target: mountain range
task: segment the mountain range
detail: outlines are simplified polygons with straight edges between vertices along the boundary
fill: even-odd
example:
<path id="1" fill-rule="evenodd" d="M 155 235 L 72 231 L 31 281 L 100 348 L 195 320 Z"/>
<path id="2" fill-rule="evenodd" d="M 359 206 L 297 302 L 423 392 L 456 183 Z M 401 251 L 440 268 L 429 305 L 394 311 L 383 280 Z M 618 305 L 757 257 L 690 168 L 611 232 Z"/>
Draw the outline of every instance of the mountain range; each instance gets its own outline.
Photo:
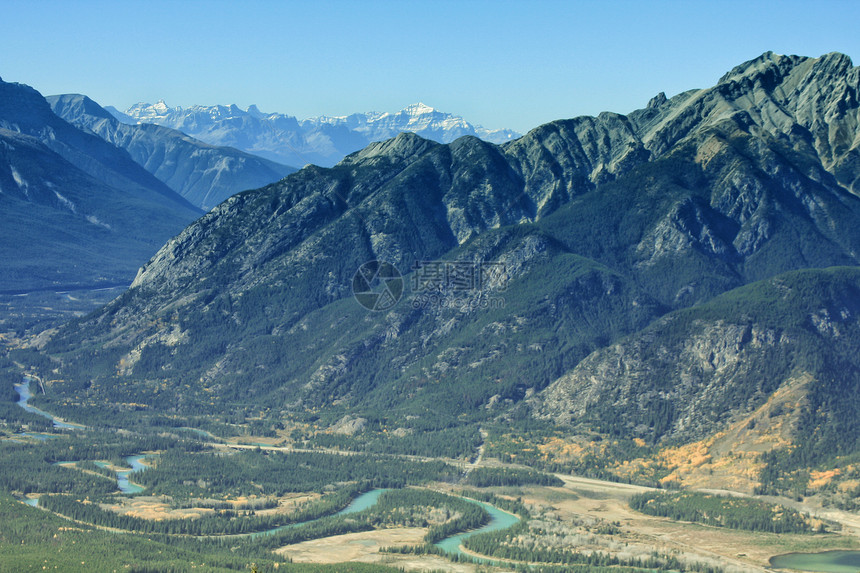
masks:
<path id="1" fill-rule="evenodd" d="M 151 124 L 129 125 L 122 123 L 91 99 L 81 95 L 60 95 L 47 98 L 54 112 L 80 129 L 94 133 L 109 143 L 128 152 L 132 159 L 190 202 L 207 211 L 236 192 L 261 187 L 297 170 L 229 147 L 209 145 L 175 130 Z"/>
<path id="2" fill-rule="evenodd" d="M 171 239 L 138 273 L 129 291 L 106 307 L 59 330 L 43 349 L 57 361 L 56 405 L 71 399 L 99 415 L 134 410 L 188 419 L 225 414 L 275 420 L 300 417 L 324 426 L 346 415 L 370 420 L 392 448 L 400 436 L 476 426 L 493 428 L 499 441 L 511 427 L 529 428 L 511 443 L 536 435 L 516 455 L 551 454 L 549 437 L 570 444 L 566 451 L 592 451 L 604 436 L 624 440 L 634 452 L 663 452 L 683 444 L 710 444 L 728 431 L 790 457 L 790 471 L 860 451 L 860 425 L 855 414 L 860 387 L 860 159 L 860 70 L 842 53 L 812 58 L 767 53 L 728 72 L 714 87 L 655 97 L 640 111 L 554 121 L 500 146 L 467 135 L 445 145 L 408 133 L 363 148 L 329 169 L 311 165 L 267 187 L 234 195 Z M 601 464 L 596 454 L 575 463 Z"/>
<path id="3" fill-rule="evenodd" d="M 412 105 L 396 113 L 369 112 L 340 117 L 325 116 L 301 120 L 291 116 L 277 113 L 263 113 L 255 105 L 243 110 L 234 105 L 194 106 L 185 109 L 167 106 L 163 100 L 155 104 L 139 103 L 122 113 L 114 108 L 106 108 L 120 120 L 129 124 L 155 124 L 175 129 L 213 145 L 232 147 L 288 165 L 316 164 L 322 166 L 332 166 L 347 155 L 363 148 L 370 143 L 389 139 L 402 132 L 413 132 L 425 138 L 444 143 L 450 142 L 459 137 L 470 135 L 495 143 L 504 143 L 521 135 L 508 129 L 492 130 L 470 124 L 463 118 L 439 111 L 420 103 Z"/>

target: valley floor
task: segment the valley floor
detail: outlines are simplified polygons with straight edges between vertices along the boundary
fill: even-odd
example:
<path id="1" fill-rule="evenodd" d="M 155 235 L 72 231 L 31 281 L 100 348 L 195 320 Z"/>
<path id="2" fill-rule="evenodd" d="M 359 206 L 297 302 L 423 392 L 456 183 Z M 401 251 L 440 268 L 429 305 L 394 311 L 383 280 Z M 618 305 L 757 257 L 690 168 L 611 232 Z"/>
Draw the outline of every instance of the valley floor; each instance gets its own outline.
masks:
<path id="1" fill-rule="evenodd" d="M 481 472 L 542 474 L 521 465 L 505 463 L 485 455 L 488 433 L 481 429 L 482 441 L 469 461 L 423 456 L 347 452 L 333 448 L 310 449 L 285 446 L 285 437 L 222 440 L 207 432 L 196 433 L 191 441 L 168 432 L 136 437 L 157 445 L 140 449 L 147 457 L 113 453 L 109 463 L 103 453 L 127 451 L 131 431 L 105 432 L 81 426 L 72 431 L 26 435 L 0 432 L 0 448 L 24 463 L 62 456 L 64 451 L 90 447 L 89 441 L 113 443 L 97 457 L 83 455 L 83 461 L 58 461 L 38 470 L 55 472 L 60 480 L 72 479 L 79 492 L 93 490 L 95 497 L 79 493 L 66 502 L 67 511 L 38 502 L 41 510 L 17 509 L 62 519 L 56 530 L 129 532 L 147 524 L 207 521 L 215 530 L 153 529 L 164 543 L 195 543 L 203 539 L 218 542 L 230 537 L 248 555 L 270 560 L 276 569 L 280 559 L 297 564 L 365 564 L 373 568 L 388 566 L 407 571 L 511 571 L 534 565 L 560 565 L 559 555 L 604 556 L 610 560 L 595 566 L 582 562 L 565 570 L 630 572 L 656 569 L 647 560 L 660 559 L 660 569 L 711 572 L 771 571 L 770 558 L 786 553 L 860 549 L 860 516 L 821 505 L 815 496 L 799 501 L 724 490 L 697 490 L 706 493 L 758 499 L 797 510 L 828 523 L 826 533 L 771 533 L 732 529 L 643 514 L 630 507 L 633 495 L 658 491 L 648 487 L 556 473 L 554 479 L 559 485 L 529 485 L 482 487 L 471 486 L 468 479 Z M 437 501 L 424 497 L 420 507 L 394 503 L 365 518 L 368 530 L 356 529 L 351 514 L 338 527 L 295 537 L 287 535 L 266 543 L 245 532 L 267 530 L 274 521 L 302 513 L 353 482 L 322 476 L 306 488 L 276 495 L 263 491 L 277 484 L 266 480 L 273 471 L 253 475 L 252 484 L 223 485 L 213 491 L 211 480 L 221 472 L 239 472 L 247 464 L 278 464 L 286 472 L 319 463 L 348 467 L 352 475 L 425 475 L 432 476 L 393 487 L 391 491 L 424 492 Z M 491 495 L 494 504 L 520 504 L 527 515 L 493 546 L 516 550 L 491 556 L 474 546 L 458 548 L 463 559 L 442 555 L 385 551 L 397 547 L 427 548 L 425 537 L 432 528 L 458 518 L 458 510 L 432 505 L 472 495 Z M 133 483 L 134 475 L 121 468 L 134 458 L 145 471 L 154 471 L 177 490 L 111 492 L 120 473 Z M 256 520 L 261 528 L 220 533 L 218 529 L 237 519 Z M 67 489 L 33 490 L 12 488 L 9 492 L 20 500 Z M 320 523 L 338 509 L 334 506 L 297 522 Z M 0 537 L 0 558 L 14 546 L 16 539 Z M 186 457 L 197 456 L 187 469 L 195 480 L 179 477 Z M 541 554 L 547 561 L 521 557 Z M 85 511 L 74 519 L 68 510 Z M 29 481 L 22 467 L 21 485 Z M 209 551 L 224 551 L 212 544 Z M 148 487 L 159 488 L 157 479 Z M 452 529 L 445 537 L 463 529 Z"/>
<path id="2" fill-rule="evenodd" d="M 857 517 L 843 512 L 827 512 L 829 517 L 842 518 L 842 534 L 779 534 L 733 530 L 644 515 L 633 510 L 628 505 L 629 496 L 649 488 L 573 476 L 558 475 L 565 481 L 564 487 L 541 487 L 497 488 L 499 494 L 517 495 L 538 516 L 555 518 L 570 534 L 578 529 L 577 525 L 588 520 L 619 522 L 621 533 L 597 536 L 583 545 L 586 550 L 618 550 L 626 554 L 646 556 L 652 551 L 675 555 L 689 562 L 707 563 L 727 571 L 772 571 L 769 561 L 772 556 L 794 552 L 815 552 L 836 549 L 860 549 L 860 529 L 856 528 Z M 301 563 L 330 563 L 350 561 L 391 565 L 412 571 L 440 570 L 449 571 L 479 571 L 487 566 L 452 562 L 435 556 L 403 557 L 378 552 L 380 547 L 420 542 L 423 529 L 394 529 L 336 536 L 283 547 L 277 552 Z M 466 551 L 471 555 L 481 557 L 478 553 Z"/>

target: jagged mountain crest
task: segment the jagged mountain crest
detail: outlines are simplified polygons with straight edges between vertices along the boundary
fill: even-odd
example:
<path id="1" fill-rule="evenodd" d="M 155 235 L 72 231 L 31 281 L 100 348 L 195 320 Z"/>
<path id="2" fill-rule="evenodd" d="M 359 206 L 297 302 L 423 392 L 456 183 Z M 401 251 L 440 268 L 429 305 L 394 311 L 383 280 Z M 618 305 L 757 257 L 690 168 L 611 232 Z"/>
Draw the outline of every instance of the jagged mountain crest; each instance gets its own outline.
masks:
<path id="1" fill-rule="evenodd" d="M 801 193 L 807 174 L 796 172 L 806 166 L 796 161 L 785 164 L 779 153 L 758 146 L 764 157 L 747 157 L 756 149 L 738 151 L 728 140 L 736 134 L 749 140 L 749 124 L 737 121 L 750 115 L 720 112 L 715 125 L 715 108 L 698 103 L 716 100 L 720 109 L 724 108 L 723 82 L 714 88 L 680 96 L 626 117 L 611 113 L 550 123 L 499 149 L 468 139 L 449 147 L 434 145 L 414 136 L 400 136 L 388 142 L 375 144 L 347 158 L 335 171 L 305 170 L 266 192 L 278 195 L 278 189 L 290 190 L 290 207 L 319 195 L 329 205 L 355 209 L 361 201 L 385 190 L 390 180 L 398 181 L 398 193 L 413 185 L 407 181 L 431 173 L 442 200 L 428 211 L 444 216 L 443 244 L 449 249 L 488 228 L 540 219 L 576 198 L 658 157 L 661 145 L 654 145 L 672 125 L 682 124 L 695 163 L 715 173 L 716 190 L 725 189 L 703 202 L 678 204 L 663 223 L 658 223 L 635 249 L 653 259 L 668 249 L 696 250 L 731 258 L 756 252 L 774 229 L 767 216 L 771 209 L 759 203 L 767 188 L 755 179 L 761 176 L 756 162 L 763 159 L 770 176 L 786 173 L 786 184 Z M 392 166 L 380 180 L 378 174 L 360 182 L 356 170 L 371 167 L 381 172 L 386 165 Z M 390 249 L 374 253 L 408 265 L 409 259 Z M 366 236 L 379 236 L 372 214 L 365 221 Z M 377 206 L 380 213 L 394 214 L 385 200 Z M 325 193 L 301 189 L 308 184 L 319 189 L 324 180 Z M 812 179 L 820 181 L 828 177 L 819 167 Z M 703 110 L 697 123 L 689 119 L 696 109 Z M 838 187 L 825 180 L 828 192 L 839 193 Z M 233 212 L 233 203 L 218 212 Z M 815 212 L 814 201 L 807 207 Z M 761 208 L 760 217 L 752 216 Z"/>
<path id="2" fill-rule="evenodd" d="M 391 138 L 402 132 L 411 132 L 442 143 L 448 143 L 461 136 L 473 135 L 492 143 L 503 143 L 520 136 L 511 130 L 489 130 L 479 126 L 474 126 L 461 117 L 441 111 L 420 102 L 393 113 L 383 112 L 358 113 L 347 116 L 334 117 L 326 116 L 306 119 L 301 122 L 303 126 L 317 126 L 326 124 L 335 126 L 343 125 L 364 135 L 371 141 Z"/>
<path id="3" fill-rule="evenodd" d="M 759 129 L 786 141 L 799 149 L 810 147 L 820 158 L 822 165 L 848 189 L 857 193 L 856 179 L 846 175 L 857 163 L 860 144 L 856 138 L 858 123 L 858 91 L 860 87 L 860 72 L 846 55 L 835 53 L 816 59 L 796 56 L 781 56 L 770 52 L 737 67 L 722 77 L 716 87 L 683 93 L 658 105 L 631 114 L 643 142 L 652 153 L 661 154 L 697 129 L 732 118 L 737 122 Z"/>

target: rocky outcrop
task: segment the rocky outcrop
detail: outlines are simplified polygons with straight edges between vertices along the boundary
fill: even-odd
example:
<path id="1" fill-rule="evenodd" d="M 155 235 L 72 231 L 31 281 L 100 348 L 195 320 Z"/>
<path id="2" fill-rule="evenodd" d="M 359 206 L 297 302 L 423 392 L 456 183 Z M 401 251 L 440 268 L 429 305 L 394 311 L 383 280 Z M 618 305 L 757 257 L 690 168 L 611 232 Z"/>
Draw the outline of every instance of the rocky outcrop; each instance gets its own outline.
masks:
<path id="1" fill-rule="evenodd" d="M 361 433 L 367 426 L 367 419 L 359 417 L 355 417 L 347 415 L 331 426 L 330 431 L 333 433 L 351 436 L 357 433 Z"/>
<path id="2" fill-rule="evenodd" d="M 712 432 L 723 422 L 728 411 L 749 408 L 745 398 L 740 404 L 733 399 L 739 394 L 749 398 L 766 396 L 776 388 L 761 386 L 774 382 L 759 380 L 759 387 L 750 387 L 750 382 L 756 379 L 762 356 L 777 354 L 792 341 L 787 334 L 749 324 L 735 324 L 716 321 L 693 324 L 682 340 L 668 339 L 658 331 L 595 352 L 550 386 L 541 396 L 540 414 L 562 425 L 569 425 L 583 419 L 598 405 L 604 418 L 609 410 L 617 414 L 615 425 L 625 428 L 628 435 L 648 438 L 653 436 L 655 424 L 662 429 L 659 433 L 668 438 L 699 439 Z"/>
<path id="3" fill-rule="evenodd" d="M 531 401 L 536 415 L 564 426 L 589 425 L 612 427 L 626 435 L 655 440 L 694 441 L 713 434 L 739 415 L 748 414 L 762 405 L 777 389 L 799 373 L 813 374 L 812 394 L 818 400 L 834 400 L 836 395 L 855 393 L 858 381 L 852 373 L 858 358 L 849 349 L 860 331 L 858 319 L 860 276 L 856 268 L 793 273 L 742 288 L 700 306 L 667 315 L 642 332 L 592 353 Z M 823 425 L 836 423 L 844 413 L 836 414 L 828 409 L 819 411 Z M 807 431 L 816 426 L 806 420 Z"/>

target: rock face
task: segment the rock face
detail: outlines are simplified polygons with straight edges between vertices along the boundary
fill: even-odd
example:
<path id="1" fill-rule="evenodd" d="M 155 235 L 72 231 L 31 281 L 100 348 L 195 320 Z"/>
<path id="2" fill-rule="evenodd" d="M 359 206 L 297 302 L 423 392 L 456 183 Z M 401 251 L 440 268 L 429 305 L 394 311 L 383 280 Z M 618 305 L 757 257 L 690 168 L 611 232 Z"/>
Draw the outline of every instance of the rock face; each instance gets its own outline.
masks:
<path id="1" fill-rule="evenodd" d="M 757 380 L 761 385 L 781 382 L 758 377 L 761 357 L 781 353 L 793 341 L 787 334 L 748 323 L 737 324 L 718 321 L 692 324 L 687 338 L 680 340 L 667 339 L 653 332 L 593 353 L 546 389 L 541 398 L 541 412 L 560 425 L 570 425 L 600 408 L 602 416 L 609 418 L 612 411 L 615 415 L 614 423 L 623 427 L 630 436 L 653 438 L 654 434 L 687 439 L 700 439 L 720 427 L 721 415 L 733 410 L 743 410 L 748 404 L 729 399 L 749 392 L 747 399 L 769 395 L 775 387 L 750 387 L 749 380 Z"/>
<path id="2" fill-rule="evenodd" d="M 813 451 L 816 445 L 829 452 L 852 449 L 856 431 L 849 428 L 856 404 L 858 356 L 850 348 L 857 343 L 860 332 L 860 271 L 855 266 L 835 269 L 799 271 L 737 289 L 708 303 L 667 315 L 636 335 L 592 353 L 531 401 L 535 415 L 564 426 L 585 423 L 652 441 L 661 439 L 687 443 L 712 435 L 739 414 L 748 414 L 765 403 L 770 396 L 799 376 L 814 379 L 804 405 L 797 405 L 801 426 L 797 442 Z"/>
<path id="3" fill-rule="evenodd" d="M 461 117 L 439 111 L 420 103 L 395 113 L 372 112 L 339 117 L 318 117 L 299 121 L 295 117 L 274 113 L 262 113 L 253 105 L 244 111 L 236 106 L 193 106 L 186 109 L 169 107 L 161 101 L 155 104 L 139 103 L 122 113 L 113 111 L 116 118 L 127 123 L 155 124 L 176 129 L 213 145 L 234 147 L 288 165 L 304 165 L 309 163 L 324 166 L 332 166 L 349 154 L 359 150 L 371 143 L 392 138 L 403 132 L 411 132 L 441 143 L 448 143 L 461 136 L 471 135 L 493 143 L 502 143 L 518 138 L 519 134 L 510 130 L 489 130 L 469 123 Z"/>
<path id="4" fill-rule="evenodd" d="M 821 164 L 844 187 L 856 193 L 858 149 L 856 138 L 858 123 L 858 85 L 860 74 L 846 55 L 835 53 L 816 58 L 777 55 L 770 52 L 737 67 L 724 76 L 714 88 L 685 93 L 658 106 L 632 114 L 649 149 L 659 153 L 689 136 L 704 124 L 718 124 L 724 119 L 730 119 L 757 135 L 765 134 L 788 143 L 800 153 L 814 153 L 820 160 Z"/>
<path id="5" fill-rule="evenodd" d="M 137 267 L 151 256 L 157 248 L 200 214 L 198 210 L 133 161 L 128 154 L 93 135 L 79 130 L 54 114 L 46 100 L 29 86 L 0 82 L 0 213 L 4 236 L 0 246 L 0 291 L 22 291 L 57 287 L 70 288 L 125 284 L 132 278 Z"/>
<path id="6" fill-rule="evenodd" d="M 757 294 L 774 276 L 799 269 L 857 264 L 860 251 L 860 199 L 857 195 L 858 71 L 838 53 L 815 59 L 766 54 L 733 70 L 712 88 L 653 98 L 647 107 L 625 116 L 611 113 L 552 122 L 500 147 L 470 136 L 442 145 L 409 133 L 369 145 L 329 170 L 311 165 L 273 185 L 230 198 L 172 240 L 140 271 L 129 294 L 56 336 L 51 348 L 64 354 L 67 380 L 77 377 L 73 348 L 102 344 L 105 352 L 85 355 L 116 373 L 115 357 L 137 348 L 142 356 L 126 377 L 142 383 L 171 376 L 200 381 L 179 395 L 160 395 L 171 409 L 215 391 L 225 408 L 240 393 L 276 408 L 335 406 L 415 414 L 431 407 L 440 415 L 504 415 L 529 395 L 535 414 L 563 425 L 583 423 L 656 441 L 664 437 L 693 438 L 776 389 L 794 367 L 808 370 L 824 387 L 835 379 L 818 366 L 844 351 L 823 341 L 835 331 L 853 341 L 855 308 L 833 302 L 830 273 L 806 275 L 780 316 L 748 319 L 780 302 L 778 283 L 768 299 Z M 350 297 L 355 269 L 374 258 L 390 262 L 405 274 L 405 300 L 385 312 L 369 314 Z M 449 273 L 478 268 L 500 271 L 479 287 L 448 280 L 423 289 L 433 268 Z M 156 343 L 178 326 L 195 342 Z M 803 347 L 818 357 L 805 362 L 785 357 Z M 815 338 L 805 337 L 806 315 L 815 316 Z M 840 288 L 850 293 L 855 277 L 840 277 Z M 703 307 L 711 314 L 683 315 Z"/>
<path id="7" fill-rule="evenodd" d="M 59 95 L 46 98 L 56 114 L 80 128 L 92 132 L 111 144 L 127 151 L 134 160 L 190 202 L 207 211 L 228 197 L 240 191 L 257 188 L 276 181 L 295 171 L 295 169 L 231 148 L 213 146 L 191 138 L 178 131 L 156 125 L 125 125 L 91 99 L 81 95 Z"/>
<path id="8" fill-rule="evenodd" d="M 364 418 L 357 418 L 349 416 L 345 416 L 330 428 L 333 433 L 338 434 L 348 435 L 350 436 L 363 431 L 367 425 L 367 420 Z"/>

